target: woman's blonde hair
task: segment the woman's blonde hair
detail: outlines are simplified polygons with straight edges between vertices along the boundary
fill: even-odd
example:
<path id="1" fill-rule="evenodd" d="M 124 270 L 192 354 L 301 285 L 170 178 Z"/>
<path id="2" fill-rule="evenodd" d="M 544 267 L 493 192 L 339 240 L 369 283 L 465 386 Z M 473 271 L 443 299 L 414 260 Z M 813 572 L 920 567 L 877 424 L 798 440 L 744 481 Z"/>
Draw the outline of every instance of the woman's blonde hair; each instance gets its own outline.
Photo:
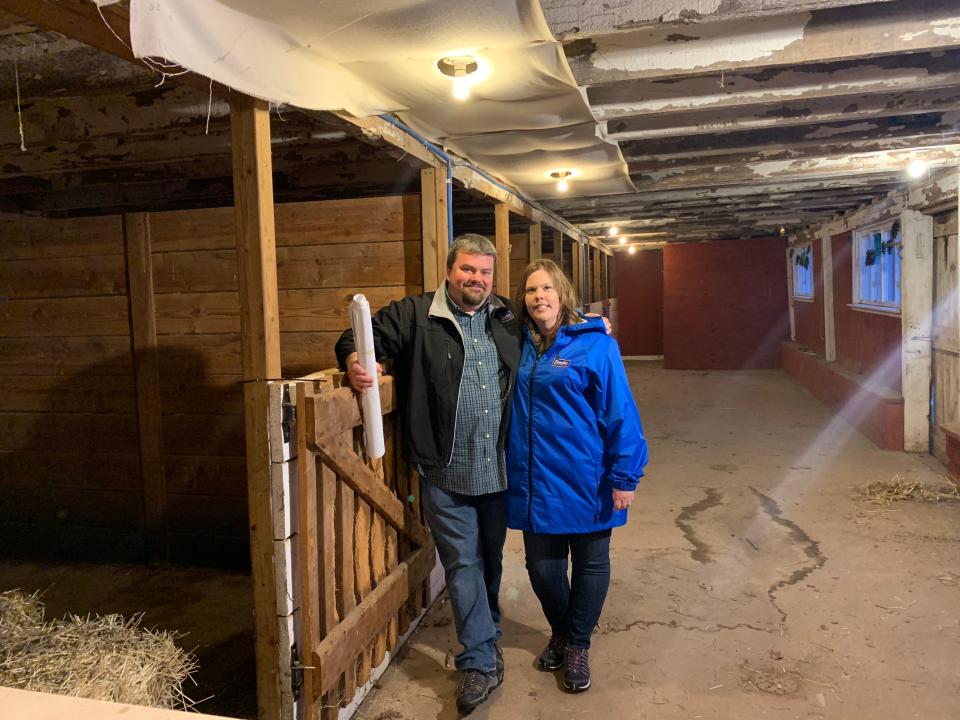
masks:
<path id="1" fill-rule="evenodd" d="M 529 264 L 522 273 L 517 290 L 516 305 L 520 320 L 536 331 L 537 327 L 528 313 L 525 301 L 527 281 L 532 274 L 540 270 L 546 271 L 559 297 L 560 309 L 557 323 L 551 331 L 549 339 L 551 340 L 560 326 L 575 324 L 581 321 L 577 308 L 575 291 L 571 283 L 557 264 L 549 259 L 539 259 Z"/>

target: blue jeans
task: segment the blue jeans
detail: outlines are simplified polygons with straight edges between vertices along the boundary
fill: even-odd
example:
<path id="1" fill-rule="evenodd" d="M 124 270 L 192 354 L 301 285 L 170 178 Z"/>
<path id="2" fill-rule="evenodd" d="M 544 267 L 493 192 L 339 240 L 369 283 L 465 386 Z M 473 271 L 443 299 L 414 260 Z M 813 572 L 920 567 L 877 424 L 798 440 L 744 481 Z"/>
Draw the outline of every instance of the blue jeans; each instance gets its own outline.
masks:
<path id="1" fill-rule="evenodd" d="M 458 671 L 470 669 L 488 671 L 495 669 L 497 664 L 496 642 L 499 638 L 501 613 L 498 598 L 502 572 L 502 554 L 506 533 L 504 493 L 469 496 L 445 491 L 424 479 L 421 487 L 424 513 L 437 547 L 444 571 L 459 642 L 464 646 L 454 660 Z"/>
<path id="2" fill-rule="evenodd" d="M 599 619 L 610 582 L 610 563 L 609 550 L 611 533 L 610 529 L 592 533 L 561 535 L 538 534 L 529 532 L 523 534 L 527 568 L 534 591 L 538 598 L 555 637 L 562 638 L 572 645 L 589 649 L 591 634 Z M 572 583 L 567 577 L 568 555 L 572 560 Z"/>

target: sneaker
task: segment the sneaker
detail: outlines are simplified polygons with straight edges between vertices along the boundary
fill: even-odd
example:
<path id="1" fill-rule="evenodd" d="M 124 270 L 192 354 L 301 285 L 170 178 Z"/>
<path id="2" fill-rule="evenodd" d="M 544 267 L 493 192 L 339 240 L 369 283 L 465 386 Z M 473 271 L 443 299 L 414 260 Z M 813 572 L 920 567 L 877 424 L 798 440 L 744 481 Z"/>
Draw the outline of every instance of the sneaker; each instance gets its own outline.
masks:
<path id="1" fill-rule="evenodd" d="M 496 667 L 498 674 L 500 682 L 502 683 L 504 676 L 505 667 L 502 650 L 499 645 L 500 644 L 495 644 L 496 658 Z"/>
<path id="2" fill-rule="evenodd" d="M 491 691 L 502 683 L 502 671 L 497 669 L 486 672 L 469 669 L 464 672 L 464 674 L 457 691 L 457 707 L 461 716 L 469 714 L 487 699 Z"/>
<path id="3" fill-rule="evenodd" d="M 566 644 L 564 639 L 552 635 L 547 645 L 537 659 L 536 664 L 537 669 L 545 672 L 549 672 L 557 670 L 563 667 L 565 662 L 564 656 Z"/>
<path id="4" fill-rule="evenodd" d="M 564 688 L 569 691 L 575 693 L 586 691 L 590 686 L 591 682 L 587 648 L 571 646 L 568 645 L 565 650 L 565 659 L 566 669 L 564 677 Z"/>

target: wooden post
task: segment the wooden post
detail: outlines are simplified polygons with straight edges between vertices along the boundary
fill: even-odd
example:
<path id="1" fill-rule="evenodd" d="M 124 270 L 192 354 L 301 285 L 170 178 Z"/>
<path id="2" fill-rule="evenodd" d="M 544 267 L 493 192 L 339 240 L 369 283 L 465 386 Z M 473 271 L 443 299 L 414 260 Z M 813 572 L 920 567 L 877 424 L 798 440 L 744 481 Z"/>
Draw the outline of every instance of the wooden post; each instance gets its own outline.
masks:
<path id="1" fill-rule="evenodd" d="M 504 203 L 498 203 L 495 207 L 495 235 L 497 255 L 497 261 L 495 277 L 495 293 L 502 296 L 510 296 L 510 249 L 509 226 L 509 207 Z"/>
<path id="2" fill-rule="evenodd" d="M 559 230 L 553 229 L 553 259 L 562 271 L 563 265 L 563 235 Z"/>
<path id="3" fill-rule="evenodd" d="M 571 251 L 571 255 L 572 265 L 571 272 L 574 291 L 578 306 L 583 305 L 583 299 L 582 284 L 583 275 L 581 267 L 583 254 L 582 247 L 576 238 L 572 238 Z"/>
<path id="4" fill-rule="evenodd" d="M 168 560 L 167 525 L 167 499 L 163 459 L 162 424 L 157 345 L 155 304 L 152 265 L 149 213 L 133 213 L 123 215 L 130 326 L 136 384 L 141 476 L 143 496 L 145 543 L 148 559 L 161 562 Z"/>
<path id="5" fill-rule="evenodd" d="M 592 297 L 591 302 L 597 302 L 603 299 L 602 289 L 601 284 L 602 280 L 601 259 L 602 255 L 600 247 L 596 246 L 592 248 L 593 263 L 592 272 Z"/>
<path id="6" fill-rule="evenodd" d="M 436 289 L 445 277 L 446 273 L 445 266 L 449 239 L 448 212 L 445 171 L 440 168 L 426 168 L 421 170 L 421 192 L 423 267 L 424 292 Z"/>
<path id="7" fill-rule="evenodd" d="M 834 291 L 832 253 L 832 238 L 829 231 L 824 231 L 821 237 L 821 265 L 824 323 L 825 357 L 826 362 L 833 362 L 837 359 L 834 308 Z"/>
<path id="8" fill-rule="evenodd" d="M 542 228 L 541 223 L 532 223 L 529 228 L 529 263 L 542 258 Z"/>
<path id="9" fill-rule="evenodd" d="M 787 279 L 787 293 L 790 334 L 791 341 L 796 342 L 796 320 L 793 293 L 793 270 L 792 245 L 789 242 L 785 250 Z"/>
<path id="10" fill-rule="evenodd" d="M 269 396 L 267 380 L 280 378 L 279 324 L 269 111 L 268 102 L 237 94 L 231 96 L 231 134 L 241 316 L 242 369 L 244 384 L 244 418 L 253 593 L 254 597 L 258 720 L 279 720 L 281 709 L 280 666 L 285 662 L 289 665 L 290 647 L 279 647 L 278 612 L 274 574 L 273 505 L 269 440 Z"/>
<path id="11" fill-rule="evenodd" d="M 904 403 L 904 451 L 929 453 L 930 426 L 929 421 L 932 366 L 933 261 L 933 217 L 914 210 L 906 210 L 901 214 L 902 252 L 901 277 L 901 302 L 902 336 L 901 352 L 902 392 Z"/>

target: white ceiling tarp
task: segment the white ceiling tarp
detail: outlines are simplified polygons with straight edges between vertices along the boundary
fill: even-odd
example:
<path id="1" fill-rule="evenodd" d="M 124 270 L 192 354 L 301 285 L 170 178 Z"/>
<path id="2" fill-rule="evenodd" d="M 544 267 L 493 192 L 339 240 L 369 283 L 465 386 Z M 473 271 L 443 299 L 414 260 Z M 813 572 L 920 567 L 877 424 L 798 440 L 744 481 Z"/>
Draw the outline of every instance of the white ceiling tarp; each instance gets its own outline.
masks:
<path id="1" fill-rule="evenodd" d="M 537 199 L 561 196 L 546 174 L 557 167 L 577 170 L 568 195 L 611 194 L 634 190 L 618 146 L 599 138 L 593 118 L 574 81 L 560 44 L 553 40 L 537 0 L 260 0 L 131 0 L 131 36 L 135 55 L 165 58 L 244 93 L 267 100 L 315 110 L 344 110 L 359 117 L 391 112 L 427 138 L 450 149 Z M 451 81 L 436 68 L 441 57 L 463 54 L 475 56 L 480 65 L 469 101 L 459 102 L 451 98 Z"/>

